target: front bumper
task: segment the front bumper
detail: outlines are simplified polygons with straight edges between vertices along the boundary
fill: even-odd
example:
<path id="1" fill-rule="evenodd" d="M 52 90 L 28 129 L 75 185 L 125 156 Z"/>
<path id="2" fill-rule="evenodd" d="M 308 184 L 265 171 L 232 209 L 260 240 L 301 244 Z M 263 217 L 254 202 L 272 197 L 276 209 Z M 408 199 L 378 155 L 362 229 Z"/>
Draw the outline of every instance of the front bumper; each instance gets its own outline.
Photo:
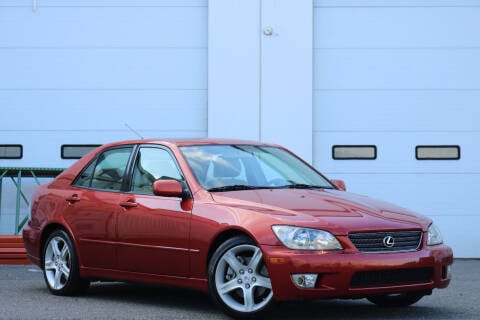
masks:
<path id="1" fill-rule="evenodd" d="M 321 252 L 317 251 L 308 252 L 291 250 L 278 246 L 264 246 L 262 248 L 269 273 L 276 300 L 290 300 L 341 297 L 364 297 L 369 295 L 387 293 L 395 293 L 407 291 L 423 291 L 428 292 L 435 288 L 444 288 L 449 285 L 450 279 L 447 271 L 449 266 L 453 263 L 453 254 L 451 248 L 445 245 L 426 247 L 419 251 L 395 253 L 364 253 L 356 251 Z M 421 270 L 428 270 L 428 279 L 417 281 L 393 281 L 388 283 L 363 285 L 351 281 L 356 273 L 371 273 L 375 279 L 375 274 L 392 274 L 404 272 L 404 270 L 410 271 Z M 314 274 L 319 274 L 314 288 L 301 288 L 293 282 L 292 275 L 297 273 Z"/>

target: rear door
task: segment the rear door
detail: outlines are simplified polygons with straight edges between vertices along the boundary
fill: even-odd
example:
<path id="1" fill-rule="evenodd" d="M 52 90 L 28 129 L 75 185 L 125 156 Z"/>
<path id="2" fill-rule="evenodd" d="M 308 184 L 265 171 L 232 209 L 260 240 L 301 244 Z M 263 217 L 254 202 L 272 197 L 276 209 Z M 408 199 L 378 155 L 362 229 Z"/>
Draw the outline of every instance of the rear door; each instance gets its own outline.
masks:
<path id="1" fill-rule="evenodd" d="M 65 217 L 73 232 L 77 237 L 79 245 L 79 254 L 80 262 L 83 266 L 99 268 L 116 268 L 116 226 L 117 216 L 121 210 L 120 203 L 122 198 L 121 193 L 124 182 L 125 171 L 133 148 L 132 146 L 112 148 L 105 151 L 86 167 L 74 182 L 73 187 L 66 196 L 67 207 Z"/>

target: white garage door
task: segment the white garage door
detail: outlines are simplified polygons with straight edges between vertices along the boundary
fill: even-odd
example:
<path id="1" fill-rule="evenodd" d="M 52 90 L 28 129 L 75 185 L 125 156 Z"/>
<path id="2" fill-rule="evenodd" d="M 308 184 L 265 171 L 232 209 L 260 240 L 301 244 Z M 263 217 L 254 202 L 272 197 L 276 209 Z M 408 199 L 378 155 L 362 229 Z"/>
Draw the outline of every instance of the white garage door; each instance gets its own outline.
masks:
<path id="1" fill-rule="evenodd" d="M 0 166 L 66 167 L 73 161 L 60 158 L 61 144 L 101 144 L 113 140 L 138 138 L 127 128 L 126 124 L 145 137 L 205 137 L 207 128 L 207 0 L 1 0 L 0 5 L 0 105 L 1 111 L 0 144 L 19 144 L 23 146 L 23 158 L 15 160 L 0 160 Z"/>
<path id="2" fill-rule="evenodd" d="M 478 124 L 480 119 L 480 20 L 480 8 L 476 2 L 467 1 L 315 1 L 314 20 L 314 164 L 329 176 L 344 179 L 351 191 L 365 194 L 391 201 L 431 217 L 438 223 L 447 242 L 452 245 L 456 257 L 480 257 L 480 247 L 472 245 L 480 242 L 480 234 L 477 229 L 480 224 L 480 199 L 477 188 L 480 183 L 480 133 Z M 360 160 L 333 159 L 338 158 L 376 158 Z M 417 157 L 436 158 L 436 160 L 417 159 Z"/>

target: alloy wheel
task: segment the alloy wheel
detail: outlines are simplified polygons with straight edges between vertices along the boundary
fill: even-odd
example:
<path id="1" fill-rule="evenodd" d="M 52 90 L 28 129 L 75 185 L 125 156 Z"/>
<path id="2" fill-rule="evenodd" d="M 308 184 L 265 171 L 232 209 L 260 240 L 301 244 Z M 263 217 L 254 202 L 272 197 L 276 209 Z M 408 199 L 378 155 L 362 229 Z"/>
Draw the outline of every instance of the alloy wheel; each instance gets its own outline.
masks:
<path id="1" fill-rule="evenodd" d="M 229 308 L 238 312 L 247 313 L 254 313 L 267 305 L 273 298 L 273 294 L 272 287 L 267 269 L 263 261 L 263 256 L 261 251 L 257 246 L 250 244 L 240 244 L 229 249 L 221 255 L 215 270 L 215 284 L 217 293 L 224 304 Z"/>

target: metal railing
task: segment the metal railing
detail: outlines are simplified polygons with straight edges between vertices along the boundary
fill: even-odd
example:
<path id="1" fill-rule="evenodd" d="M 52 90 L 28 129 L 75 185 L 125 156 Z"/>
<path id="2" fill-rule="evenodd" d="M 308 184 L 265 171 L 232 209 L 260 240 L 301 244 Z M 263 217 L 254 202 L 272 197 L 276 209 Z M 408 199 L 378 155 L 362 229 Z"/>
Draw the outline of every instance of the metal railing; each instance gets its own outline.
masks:
<path id="1" fill-rule="evenodd" d="M 0 167 L 0 218 L 2 215 L 2 199 L 5 195 L 3 193 L 3 180 L 10 178 L 16 190 L 15 193 L 15 219 L 14 234 L 18 235 L 26 224 L 29 218 L 29 212 L 21 218 L 21 209 L 22 201 L 29 207 L 30 203 L 29 199 L 22 188 L 25 184 L 22 180 L 26 178 L 33 179 L 37 185 L 41 185 L 40 178 L 54 178 L 64 170 L 63 168 L 37 168 L 5 167 Z"/>

